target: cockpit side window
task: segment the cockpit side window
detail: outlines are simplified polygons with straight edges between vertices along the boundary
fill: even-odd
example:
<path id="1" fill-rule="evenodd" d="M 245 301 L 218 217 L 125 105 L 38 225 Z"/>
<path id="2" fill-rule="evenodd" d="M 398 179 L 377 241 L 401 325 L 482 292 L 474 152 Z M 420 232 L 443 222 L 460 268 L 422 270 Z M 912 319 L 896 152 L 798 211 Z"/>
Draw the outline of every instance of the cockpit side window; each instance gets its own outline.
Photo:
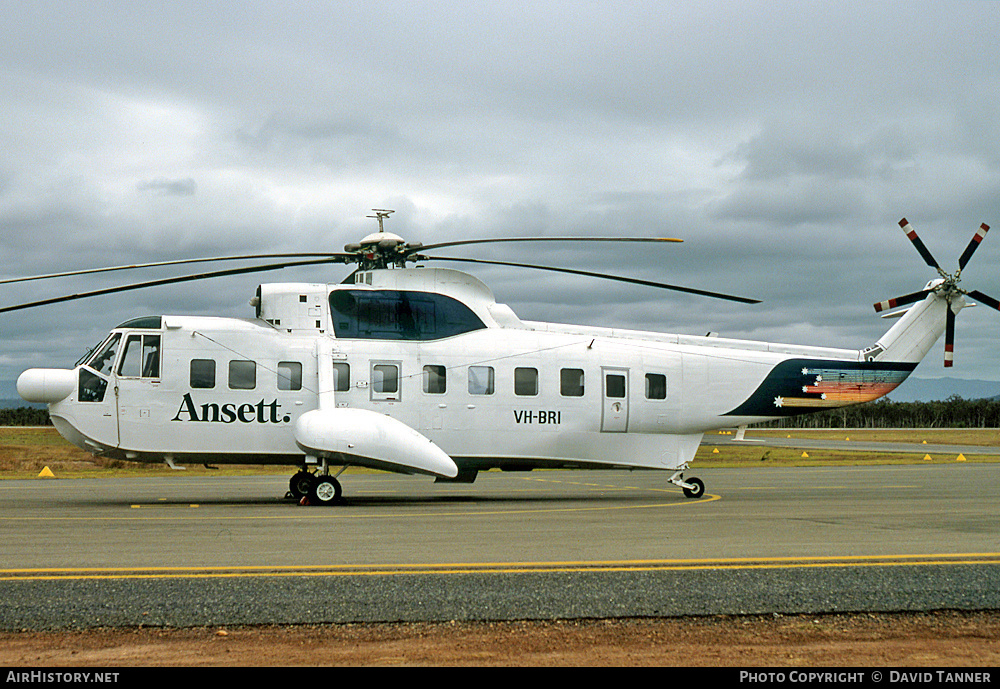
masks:
<path id="1" fill-rule="evenodd" d="M 158 378 L 160 374 L 160 335 L 129 335 L 125 343 L 118 370 L 118 375 L 124 377 Z"/>
<path id="2" fill-rule="evenodd" d="M 121 338 L 121 333 L 114 333 L 98 351 L 95 355 L 90 358 L 86 365 L 98 372 L 104 375 L 110 375 L 112 370 L 120 342 Z"/>

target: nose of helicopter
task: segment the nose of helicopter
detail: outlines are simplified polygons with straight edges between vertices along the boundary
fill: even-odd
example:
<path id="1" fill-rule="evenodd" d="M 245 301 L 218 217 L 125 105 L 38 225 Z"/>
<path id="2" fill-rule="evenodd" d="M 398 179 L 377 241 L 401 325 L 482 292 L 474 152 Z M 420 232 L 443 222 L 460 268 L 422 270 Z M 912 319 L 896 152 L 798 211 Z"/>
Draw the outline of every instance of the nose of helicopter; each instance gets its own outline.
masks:
<path id="1" fill-rule="evenodd" d="M 18 393 L 25 401 L 39 403 L 53 403 L 61 401 L 71 394 L 76 384 L 76 376 L 74 370 L 58 369 L 30 369 L 20 374 L 16 385 Z"/>

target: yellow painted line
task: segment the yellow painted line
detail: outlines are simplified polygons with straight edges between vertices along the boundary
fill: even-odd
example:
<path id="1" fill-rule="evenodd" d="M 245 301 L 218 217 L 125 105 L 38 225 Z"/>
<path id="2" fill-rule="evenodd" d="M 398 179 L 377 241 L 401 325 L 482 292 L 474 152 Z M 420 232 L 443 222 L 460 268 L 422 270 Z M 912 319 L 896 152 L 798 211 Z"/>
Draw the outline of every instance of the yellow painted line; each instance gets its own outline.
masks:
<path id="1" fill-rule="evenodd" d="M 146 504 L 132 504 L 129 509 L 187 509 L 200 507 L 200 504 L 176 505 L 156 504 L 152 505 Z"/>
<path id="2" fill-rule="evenodd" d="M 288 566 L 101 568 L 44 568 L 0 570 L 0 581 L 36 580 L 215 578 L 264 577 L 319 577 L 425 575 L 565 573 L 648 571 L 745 570 L 813 568 L 986 565 L 1000 565 L 1000 553 L 966 553 L 962 554 L 909 554 L 886 556 L 842 556 L 751 558 L 716 558 L 692 560 L 650 560 L 489 563 L 448 563 Z"/>

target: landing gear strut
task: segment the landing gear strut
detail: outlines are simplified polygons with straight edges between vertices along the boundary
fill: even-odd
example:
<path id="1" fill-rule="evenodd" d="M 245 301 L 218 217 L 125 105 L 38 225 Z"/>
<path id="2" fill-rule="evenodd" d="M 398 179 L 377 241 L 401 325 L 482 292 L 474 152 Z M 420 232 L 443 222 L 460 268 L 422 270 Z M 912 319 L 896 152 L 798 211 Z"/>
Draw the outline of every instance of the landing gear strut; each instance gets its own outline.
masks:
<path id="1" fill-rule="evenodd" d="M 684 479 L 683 472 L 688 467 L 685 465 L 672 475 L 669 481 L 674 484 L 682 488 L 684 495 L 689 498 L 699 498 L 703 496 L 705 491 L 705 487 L 703 481 L 694 477 Z"/>

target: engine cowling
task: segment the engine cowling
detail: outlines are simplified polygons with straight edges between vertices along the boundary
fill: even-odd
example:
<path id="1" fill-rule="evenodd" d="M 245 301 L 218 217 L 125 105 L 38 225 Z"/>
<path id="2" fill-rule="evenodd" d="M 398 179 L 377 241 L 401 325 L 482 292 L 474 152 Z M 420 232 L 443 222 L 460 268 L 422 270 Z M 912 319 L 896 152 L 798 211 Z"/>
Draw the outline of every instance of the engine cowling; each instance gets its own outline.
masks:
<path id="1" fill-rule="evenodd" d="M 448 455 L 429 439 L 404 423 L 380 413 L 362 409 L 338 408 L 332 410 L 318 409 L 304 413 L 297 419 L 294 430 L 296 442 L 301 449 L 309 454 L 321 457 L 340 456 L 346 459 L 355 458 L 359 464 L 406 473 L 418 473 L 451 478 L 458 476 L 458 467 Z"/>

